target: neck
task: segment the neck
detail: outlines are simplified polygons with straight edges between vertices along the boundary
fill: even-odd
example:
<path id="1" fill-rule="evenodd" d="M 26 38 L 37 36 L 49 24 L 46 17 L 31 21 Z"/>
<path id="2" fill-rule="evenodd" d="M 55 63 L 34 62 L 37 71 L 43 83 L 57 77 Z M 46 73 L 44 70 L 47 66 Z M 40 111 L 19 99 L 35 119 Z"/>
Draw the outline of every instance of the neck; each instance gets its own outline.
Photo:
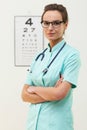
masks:
<path id="1" fill-rule="evenodd" d="M 55 40 L 51 40 L 50 42 L 50 46 L 51 48 L 60 42 L 63 38 L 62 38 Z"/>

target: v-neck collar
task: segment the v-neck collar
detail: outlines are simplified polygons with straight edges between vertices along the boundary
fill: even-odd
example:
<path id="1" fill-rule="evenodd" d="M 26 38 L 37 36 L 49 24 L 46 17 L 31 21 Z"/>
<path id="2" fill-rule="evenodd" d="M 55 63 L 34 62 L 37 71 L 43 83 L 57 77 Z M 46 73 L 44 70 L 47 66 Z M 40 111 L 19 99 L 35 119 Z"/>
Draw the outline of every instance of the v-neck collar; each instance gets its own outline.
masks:
<path id="1" fill-rule="evenodd" d="M 50 52 L 53 52 L 57 50 L 58 51 L 63 45 L 65 41 L 64 39 L 52 47 L 52 50 L 49 42 L 48 47 L 48 48 Z"/>

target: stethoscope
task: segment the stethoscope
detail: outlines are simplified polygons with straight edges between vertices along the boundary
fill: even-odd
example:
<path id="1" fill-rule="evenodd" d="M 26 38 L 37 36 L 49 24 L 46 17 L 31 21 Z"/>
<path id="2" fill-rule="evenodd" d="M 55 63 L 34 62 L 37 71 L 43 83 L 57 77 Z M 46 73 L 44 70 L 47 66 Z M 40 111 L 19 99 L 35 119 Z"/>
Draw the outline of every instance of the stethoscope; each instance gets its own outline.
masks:
<path id="1" fill-rule="evenodd" d="M 60 50 L 57 52 L 57 54 L 54 56 L 54 58 L 51 60 L 51 62 L 48 64 L 48 66 L 42 71 L 44 76 L 48 72 L 48 70 L 51 65 L 62 50 L 66 44 L 66 42 L 63 44 L 63 46 L 60 48 Z M 35 61 L 37 61 L 41 57 L 41 61 L 44 59 L 45 56 L 45 52 L 46 52 L 47 48 L 41 53 L 36 57 Z M 41 56 L 42 56 L 42 57 Z"/>

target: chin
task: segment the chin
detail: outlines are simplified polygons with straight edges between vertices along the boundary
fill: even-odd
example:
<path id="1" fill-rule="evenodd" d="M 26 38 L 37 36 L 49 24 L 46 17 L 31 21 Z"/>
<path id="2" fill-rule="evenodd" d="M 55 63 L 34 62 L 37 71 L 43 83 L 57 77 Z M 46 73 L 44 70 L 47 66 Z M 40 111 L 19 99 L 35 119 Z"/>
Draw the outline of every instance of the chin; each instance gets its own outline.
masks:
<path id="1" fill-rule="evenodd" d="M 56 41 L 58 39 L 52 38 L 48 38 L 49 41 Z"/>
<path id="2" fill-rule="evenodd" d="M 51 37 L 47 37 L 49 41 L 50 40 L 57 40 L 55 38 Z"/>

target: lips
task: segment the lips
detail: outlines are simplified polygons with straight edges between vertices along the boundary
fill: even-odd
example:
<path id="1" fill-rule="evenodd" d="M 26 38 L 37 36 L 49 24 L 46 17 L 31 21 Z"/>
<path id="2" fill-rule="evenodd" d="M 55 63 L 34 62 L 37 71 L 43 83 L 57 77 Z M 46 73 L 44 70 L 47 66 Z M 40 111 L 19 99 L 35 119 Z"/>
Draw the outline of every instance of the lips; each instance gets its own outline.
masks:
<path id="1" fill-rule="evenodd" d="M 53 36 L 55 34 L 53 33 L 48 33 L 47 35 L 49 36 Z"/>

